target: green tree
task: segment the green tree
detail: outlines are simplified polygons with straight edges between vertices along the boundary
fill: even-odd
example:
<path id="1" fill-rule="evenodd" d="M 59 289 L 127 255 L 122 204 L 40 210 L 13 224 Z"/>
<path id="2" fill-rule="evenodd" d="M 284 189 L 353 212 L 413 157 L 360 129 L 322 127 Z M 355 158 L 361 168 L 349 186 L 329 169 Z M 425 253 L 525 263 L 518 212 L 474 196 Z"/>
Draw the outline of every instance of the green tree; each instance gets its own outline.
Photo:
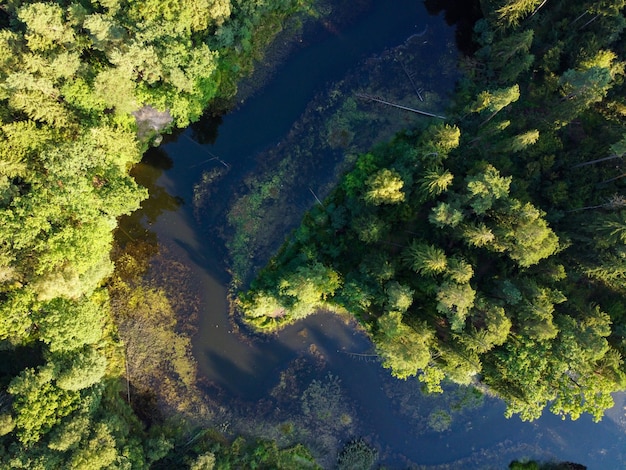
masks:
<path id="1" fill-rule="evenodd" d="M 446 316 L 450 323 L 450 327 L 452 331 L 458 332 L 464 329 L 466 317 L 473 306 L 476 292 L 468 283 L 444 282 L 439 287 L 437 294 L 437 311 Z"/>
<path id="2" fill-rule="evenodd" d="M 415 328 L 408 326 L 402 322 L 402 313 L 396 311 L 387 313 L 380 317 L 377 322 L 379 331 L 375 336 L 376 349 L 383 361 L 383 366 L 391 369 L 391 373 L 396 377 L 402 379 L 417 375 L 419 370 L 426 368 L 431 359 L 430 344 L 433 338 L 432 332 L 423 324 Z"/>
<path id="3" fill-rule="evenodd" d="M 312 313 L 325 301 L 329 299 L 342 284 L 341 278 L 338 273 L 331 268 L 317 262 L 313 264 L 298 267 L 292 275 L 288 276 L 281 281 L 279 285 L 281 296 L 288 298 L 292 306 L 290 312 L 293 319 L 302 318 Z"/>
<path id="4" fill-rule="evenodd" d="M 404 182 L 399 174 L 392 170 L 386 169 L 382 169 L 367 180 L 366 184 L 367 190 L 364 196 L 365 200 L 373 205 L 390 204 L 396 204 L 405 200 L 405 196 L 402 190 Z"/>
<path id="5" fill-rule="evenodd" d="M 482 113 L 486 111 L 490 113 L 481 125 L 483 125 L 492 119 L 501 111 L 512 103 L 516 102 L 520 96 L 519 84 L 514 84 L 513 86 L 505 88 L 494 89 L 493 91 L 486 90 L 479 93 L 476 99 L 470 106 L 470 111 L 476 113 Z"/>
<path id="6" fill-rule="evenodd" d="M 447 257 L 444 251 L 434 246 L 426 244 L 417 240 L 413 240 L 407 249 L 405 249 L 402 255 L 403 262 L 414 271 L 425 276 L 443 273 L 447 267 Z"/>
<path id="7" fill-rule="evenodd" d="M 118 454 L 116 447 L 116 442 L 109 428 L 106 423 L 102 422 L 93 425 L 90 437 L 73 453 L 70 464 L 72 468 L 87 470 L 108 468 L 116 461 Z"/>
<path id="8" fill-rule="evenodd" d="M 40 3 L 33 3 L 21 6 L 18 11 L 17 15 L 20 21 L 26 25 L 26 30 L 25 37 L 30 50 L 38 52 L 46 52 L 58 48 L 71 48 L 77 45 L 73 28 L 65 20 L 65 13 L 62 7 L 56 4 Z"/>
<path id="9" fill-rule="evenodd" d="M 413 302 L 414 291 L 407 286 L 402 285 L 395 281 L 387 283 L 385 291 L 387 295 L 387 299 L 386 303 L 389 311 L 398 311 L 402 313 L 406 312 Z"/>
<path id="10" fill-rule="evenodd" d="M 542 0 L 503 0 L 499 2 L 500 6 L 495 9 L 495 13 L 499 24 L 505 27 L 510 27 L 517 26 L 522 19 L 542 4 Z"/>
<path id="11" fill-rule="evenodd" d="M 498 244 L 502 246 L 510 258 L 514 260 L 520 267 L 529 267 L 557 252 L 559 245 L 559 240 L 555 233 L 551 230 L 543 217 L 544 213 L 534 207 L 529 203 L 524 204 L 513 199 L 510 206 L 506 211 L 506 215 L 500 216 L 501 224 L 493 229 Z"/>
<path id="12" fill-rule="evenodd" d="M 88 415 L 84 413 L 76 412 L 64 419 L 61 424 L 57 425 L 51 432 L 48 447 L 57 451 L 64 452 L 70 449 L 77 447 L 82 439 L 88 434 L 91 427 L 91 421 Z"/>
<path id="13" fill-rule="evenodd" d="M 446 169 L 437 168 L 437 169 L 426 172 L 420 181 L 420 187 L 424 194 L 429 198 L 433 198 L 446 191 L 453 181 L 453 175 Z"/>
<path id="14" fill-rule="evenodd" d="M 476 215 L 483 215 L 492 208 L 495 202 L 500 199 L 507 199 L 512 177 L 502 177 L 497 169 L 488 164 L 484 170 L 475 176 L 468 176 L 465 181 L 467 186 L 466 193 L 466 202 L 472 209 Z"/>
<path id="15" fill-rule="evenodd" d="M 69 353 L 63 353 L 52 356 L 51 361 L 60 369 L 56 374 L 56 382 L 57 386 L 64 390 L 75 391 L 81 390 L 91 386 L 99 382 L 105 374 L 107 363 L 106 358 L 102 352 L 90 346 L 86 346 L 80 350 Z"/>
<path id="16" fill-rule="evenodd" d="M 77 392 L 60 389 L 53 384 L 54 372 L 51 367 L 45 367 L 38 370 L 28 369 L 13 379 L 8 388 L 9 393 L 14 397 L 13 408 L 15 414 L 16 434 L 19 440 L 25 445 L 33 444 L 39 440 L 42 435 L 47 433 L 64 417 L 76 409 L 80 400 L 80 396 Z"/>
<path id="17" fill-rule="evenodd" d="M 484 49 L 478 52 L 479 56 L 485 55 L 489 64 L 490 71 L 495 74 L 497 81 L 501 83 L 510 83 L 516 81 L 522 72 L 526 72 L 534 62 L 534 56 L 529 52 L 534 38 L 534 31 L 531 29 L 519 32 L 514 32 L 491 44 Z"/>
<path id="18" fill-rule="evenodd" d="M 462 225 L 462 235 L 465 240 L 470 246 L 479 247 L 485 247 L 490 245 L 495 240 L 495 236 L 492 230 L 483 223 L 475 224 L 469 224 Z"/>
<path id="19" fill-rule="evenodd" d="M 76 301 L 60 298 L 56 298 L 49 302 L 43 304 L 34 317 L 33 320 L 36 325 L 40 341 L 46 343 L 52 352 L 61 351 L 68 351 L 80 348 L 87 344 L 93 344 L 102 338 L 102 328 L 106 312 L 105 307 L 108 297 L 101 292 L 90 298 L 86 298 Z"/>

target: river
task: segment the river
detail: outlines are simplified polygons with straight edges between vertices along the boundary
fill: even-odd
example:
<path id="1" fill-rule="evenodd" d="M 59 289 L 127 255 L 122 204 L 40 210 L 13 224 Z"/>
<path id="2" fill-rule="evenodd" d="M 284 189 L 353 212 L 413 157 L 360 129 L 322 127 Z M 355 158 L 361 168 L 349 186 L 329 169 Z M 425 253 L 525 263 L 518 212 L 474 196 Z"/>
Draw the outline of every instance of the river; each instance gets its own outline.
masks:
<path id="1" fill-rule="evenodd" d="M 598 469 L 623 468 L 626 463 L 624 440 L 624 398 L 617 397 L 618 404 L 599 425 L 586 416 L 574 422 L 561 420 L 547 412 L 534 423 L 522 423 L 518 418 L 504 419 L 504 404 L 492 398 L 478 398 L 467 389 L 452 387 L 441 397 L 422 397 L 417 380 L 397 381 L 373 359 L 369 339 L 350 322 L 330 314 L 316 314 L 270 338 L 245 338 L 228 316 L 228 250 L 216 227 L 226 224 L 225 215 L 229 202 L 242 195 L 242 181 L 263 166 L 258 157 L 288 141 L 287 137 L 312 100 L 368 60 L 378 63 L 387 57 L 384 52 L 405 43 L 410 36 L 418 40 L 421 53 L 430 58 L 417 73 L 421 82 L 433 81 L 433 69 L 440 67 L 441 58 L 454 59 L 454 28 L 446 25 L 443 14 L 431 17 L 422 3 L 414 0 L 372 0 L 363 11 L 347 20 L 334 22 L 332 15 L 320 24 L 305 29 L 286 60 L 275 67 L 268 83 L 228 114 L 219 118 L 207 117 L 189 129 L 166 138 L 159 148 L 150 150 L 135 171 L 140 182 L 149 187 L 151 196 L 135 218 L 188 269 L 200 296 L 199 332 L 194 339 L 194 354 L 204 381 L 222 392 L 224 406 L 245 407 L 252 423 L 250 429 L 285 428 L 285 423 L 306 427 L 308 421 L 315 421 L 300 402 L 312 406 L 313 392 L 321 393 L 331 413 L 339 413 L 332 422 L 320 418 L 302 433 L 302 439 L 328 453 L 337 452 L 330 447 L 358 435 L 378 449 L 382 463 L 393 469 L 419 464 L 431 468 L 504 468 L 513 458 L 526 457 L 575 461 Z M 202 172 L 221 167 L 229 169 L 213 189 L 212 201 L 218 201 L 199 216 L 194 209 L 194 186 L 200 182 Z M 308 187 L 301 187 L 294 207 L 301 212 L 315 202 Z M 452 76 L 439 79 L 438 88 L 454 89 Z M 285 227 L 274 244 L 279 244 L 289 227 Z M 320 188 L 333 178 L 319 182 Z M 403 121 L 400 126 L 413 125 Z"/>

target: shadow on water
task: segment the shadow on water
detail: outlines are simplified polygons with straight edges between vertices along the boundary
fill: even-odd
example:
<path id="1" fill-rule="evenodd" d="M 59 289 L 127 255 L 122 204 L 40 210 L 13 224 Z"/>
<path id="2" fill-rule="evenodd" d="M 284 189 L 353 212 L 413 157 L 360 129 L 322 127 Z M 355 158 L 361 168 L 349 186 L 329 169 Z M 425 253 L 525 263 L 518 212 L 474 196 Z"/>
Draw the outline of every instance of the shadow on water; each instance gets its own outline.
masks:
<path id="1" fill-rule="evenodd" d="M 138 212 L 120 222 L 121 229 L 131 239 L 144 237 L 169 247 L 174 257 L 189 268 L 201 297 L 198 333 L 194 340 L 194 352 L 200 371 L 213 388 L 225 392 L 224 406 L 235 400 L 253 403 L 265 398 L 281 379 L 281 372 L 298 357 L 309 357 L 322 362 L 326 370 L 341 378 L 342 386 L 357 411 L 358 435 L 364 435 L 380 449 L 384 463 L 395 468 L 417 463 L 425 465 L 450 464 L 449 468 L 484 468 L 486 461 L 491 468 L 504 468 L 513 457 L 530 456 L 578 461 L 594 468 L 618 468 L 624 464 L 623 410 L 615 410 L 613 418 L 595 427 L 587 416 L 572 424 L 548 414 L 535 423 L 521 423 L 518 418 L 503 419 L 504 406 L 498 401 L 487 398 L 484 405 L 468 411 L 451 412 L 448 428 L 435 420 L 437 410 L 448 411 L 456 405 L 454 391 L 439 398 L 422 396 L 418 380 L 400 381 L 392 378 L 379 362 L 366 335 L 338 316 L 326 313 L 313 315 L 275 336 L 264 338 L 242 336 L 228 315 L 227 288 L 229 277 L 226 267 L 224 241 L 212 235 L 210 228 L 224 223 L 223 210 L 233 197 L 243 177 L 255 168 L 259 152 L 276 144 L 289 130 L 314 95 L 330 81 L 337 80 L 365 57 L 402 43 L 409 36 L 419 34 L 426 26 L 443 31 L 442 18 L 429 17 L 422 3 L 414 0 L 377 1 L 354 23 L 337 28 L 330 24 L 311 29 L 313 36 L 303 38 L 303 43 L 310 44 L 277 68 L 276 75 L 263 89 L 230 114 L 222 117 L 207 117 L 183 132 L 165 138 L 160 149 L 151 149 L 133 171 L 138 182 L 150 190 L 150 197 Z M 193 215 L 194 188 L 204 170 L 224 167 L 224 175 L 215 187 L 214 206 L 199 222 Z M 446 2 L 426 1 L 429 10 L 439 13 Z"/>
<path id="2" fill-rule="evenodd" d="M 431 15 L 438 15 L 443 12 L 446 23 L 451 26 L 455 26 L 455 34 L 457 46 L 459 50 L 466 54 L 470 54 L 474 53 L 476 49 L 472 41 L 473 33 L 473 29 L 475 22 L 483 17 L 480 5 L 480 0 L 469 0 L 461 2 L 457 0 L 424 0 L 425 7 Z"/>

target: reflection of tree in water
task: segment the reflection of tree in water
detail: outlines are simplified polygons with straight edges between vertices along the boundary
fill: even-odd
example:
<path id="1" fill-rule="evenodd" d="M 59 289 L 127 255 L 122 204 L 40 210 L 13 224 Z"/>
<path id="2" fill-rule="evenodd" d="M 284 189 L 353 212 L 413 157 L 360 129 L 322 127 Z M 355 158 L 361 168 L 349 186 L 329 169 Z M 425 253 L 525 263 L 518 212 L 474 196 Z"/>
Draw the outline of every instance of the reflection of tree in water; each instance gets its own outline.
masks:
<path id="1" fill-rule="evenodd" d="M 131 175 L 135 178 L 138 184 L 148 189 L 150 197 L 142 202 L 141 209 L 120 218 L 116 235 L 116 243 L 123 248 L 129 242 L 134 242 L 139 240 L 152 243 L 156 245 L 158 237 L 149 228 L 164 211 L 176 211 L 183 202 L 179 197 L 172 196 L 161 186 L 157 185 L 157 181 L 164 171 L 170 169 L 174 163 L 162 148 L 151 148 L 145 154 L 141 162 L 136 165 L 131 171 Z"/>
<path id="2" fill-rule="evenodd" d="M 481 10 L 479 0 L 459 2 L 458 0 L 425 0 L 424 3 L 427 10 L 430 15 L 439 15 L 443 10 L 446 23 L 451 26 L 456 26 L 456 40 L 457 46 L 463 53 L 468 54 L 475 52 L 475 44 L 472 40 L 473 28 L 477 20 L 483 17 Z"/>
<path id="3" fill-rule="evenodd" d="M 189 128 L 191 131 L 191 139 L 199 144 L 206 145 L 213 145 L 217 140 L 219 133 L 219 128 L 223 120 L 221 116 L 217 116 L 207 113 L 200 118 L 197 122 L 191 124 Z"/>

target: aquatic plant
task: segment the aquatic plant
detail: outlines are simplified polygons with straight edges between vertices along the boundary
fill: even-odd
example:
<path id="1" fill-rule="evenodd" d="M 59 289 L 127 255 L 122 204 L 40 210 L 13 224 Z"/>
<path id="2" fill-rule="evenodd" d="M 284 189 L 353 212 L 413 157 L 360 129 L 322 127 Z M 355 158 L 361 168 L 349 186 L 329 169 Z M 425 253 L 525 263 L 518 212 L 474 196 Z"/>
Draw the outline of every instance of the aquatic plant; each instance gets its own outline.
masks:
<path id="1" fill-rule="evenodd" d="M 366 443 L 363 439 L 359 438 L 351 441 L 346 444 L 338 455 L 336 470 L 368 470 L 372 468 L 378 459 L 378 451 Z"/>
<path id="2" fill-rule="evenodd" d="M 428 420 L 428 424 L 431 429 L 437 432 L 443 432 L 451 428 L 452 421 L 452 417 L 449 413 L 442 409 L 436 409 L 429 415 Z"/>
<path id="3" fill-rule="evenodd" d="M 341 417 L 344 407 L 343 403 L 345 399 L 341 387 L 341 380 L 336 376 L 329 373 L 324 381 L 317 380 L 313 380 L 304 392 L 302 396 L 302 410 L 304 414 L 323 424 L 329 424 L 332 422 L 341 426 Z"/>

